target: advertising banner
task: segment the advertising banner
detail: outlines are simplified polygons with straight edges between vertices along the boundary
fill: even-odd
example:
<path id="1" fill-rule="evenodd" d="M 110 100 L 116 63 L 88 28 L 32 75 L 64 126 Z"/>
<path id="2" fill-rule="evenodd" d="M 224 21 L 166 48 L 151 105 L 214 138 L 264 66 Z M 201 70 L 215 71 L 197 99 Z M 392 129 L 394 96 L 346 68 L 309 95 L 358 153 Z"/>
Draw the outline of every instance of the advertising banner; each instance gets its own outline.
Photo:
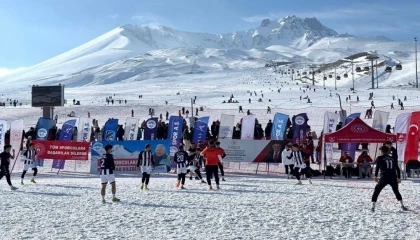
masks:
<path id="1" fill-rule="evenodd" d="M 140 152 L 145 150 L 145 146 L 149 144 L 151 145 L 154 159 L 156 165 L 154 169 L 153 168 L 153 173 L 165 173 L 170 171 L 170 162 L 171 164 L 169 148 L 170 150 L 170 142 L 167 140 L 161 140 L 149 141 L 145 140 L 139 141 L 123 141 L 101 142 L 94 142 L 92 146 L 91 153 L 91 173 L 99 173 L 100 160 L 105 152 L 104 147 L 109 144 L 113 146 L 113 155 L 116 167 L 116 171 L 120 172 L 121 171 L 125 172 L 128 171 L 136 171 L 136 167 L 138 159 Z"/>
<path id="2" fill-rule="evenodd" d="M 39 118 L 36 128 L 36 140 L 48 140 L 48 135 L 49 131 L 51 128 L 55 123 L 56 122 L 49 118 Z M 37 166 L 44 166 L 44 159 L 38 156 L 36 163 Z"/>
<path id="3" fill-rule="evenodd" d="M 254 138 L 255 123 L 256 115 L 246 115 L 242 120 L 241 139 L 248 140 L 253 140 Z"/>
<path id="4" fill-rule="evenodd" d="M 76 123 L 76 119 L 72 119 L 67 121 L 63 124 L 61 132 L 60 131 L 59 141 L 71 141 L 73 138 L 74 128 Z M 65 162 L 64 159 L 54 159 L 52 164 L 52 168 L 59 169 L 64 169 Z"/>
<path id="5" fill-rule="evenodd" d="M 118 126 L 118 119 L 110 119 L 105 123 L 103 133 L 103 138 L 101 138 L 105 141 L 115 141 L 117 137 L 116 138 L 116 134 Z"/>
<path id="6" fill-rule="evenodd" d="M 60 141 L 44 141 L 34 140 L 33 143 L 38 154 L 38 158 L 49 159 L 75 160 L 88 160 L 89 156 L 89 142 L 82 142 Z"/>
<path id="7" fill-rule="evenodd" d="M 233 134 L 233 127 L 235 124 L 235 115 L 231 115 L 223 114 L 222 113 L 221 118 L 219 132 L 219 139 L 231 139 Z"/>
<path id="8" fill-rule="evenodd" d="M 355 158 L 355 152 L 357 147 L 357 143 L 343 143 L 341 146 L 342 155 L 344 151 L 345 152 L 354 160 Z M 353 113 L 346 118 L 344 126 L 351 122 L 354 118 L 359 117 L 360 117 L 361 113 Z"/>
<path id="9" fill-rule="evenodd" d="M 274 140 L 249 140 L 227 139 L 220 139 L 221 147 L 225 150 L 226 156 L 223 160 L 225 162 L 252 162 L 257 163 L 261 162 L 268 163 L 282 163 L 281 153 L 287 143 L 286 141 Z"/>
<path id="10" fill-rule="evenodd" d="M 208 124 L 210 117 L 201 117 L 195 122 L 194 126 L 193 139 L 192 139 L 194 143 L 198 143 L 200 141 L 205 141 L 207 135 L 208 125 Z"/>
<path id="11" fill-rule="evenodd" d="M 0 120 L 0 151 L 3 151 L 5 144 L 5 134 L 7 130 L 7 121 L 5 120 Z"/>
<path id="12" fill-rule="evenodd" d="M 15 149 L 16 153 L 18 153 L 21 148 L 22 144 L 23 136 L 23 121 L 22 119 L 20 120 L 16 120 L 11 123 L 10 140 L 10 144 L 12 147 L 12 149 Z M 19 166 L 20 165 L 18 159 L 20 155 L 20 154 L 16 154 L 13 165 L 11 164 L 10 163 L 10 167 L 13 168 L 17 162 Z"/>
<path id="13" fill-rule="evenodd" d="M 80 142 L 90 142 L 91 131 L 92 127 L 92 123 L 90 119 L 90 118 L 81 117 L 78 122 L 78 126 L 77 131 L 78 129 L 77 136 L 77 141 Z"/>
<path id="14" fill-rule="evenodd" d="M 306 139 L 306 135 L 308 118 L 306 113 L 302 113 L 297 115 L 292 119 L 293 128 L 292 126 L 293 132 L 293 142 L 300 145 Z"/>
<path id="15" fill-rule="evenodd" d="M 272 130 L 271 133 L 271 139 L 276 140 L 283 140 L 287 125 L 287 122 L 289 118 L 289 116 L 285 114 L 280 113 L 276 113 L 274 117 Z"/>
<path id="16" fill-rule="evenodd" d="M 144 140 L 156 140 L 157 136 L 158 122 L 158 118 L 149 118 L 146 122 L 146 126 L 144 130 Z"/>
<path id="17" fill-rule="evenodd" d="M 405 152 L 407 141 L 407 133 L 410 121 L 411 121 L 411 113 L 403 113 L 399 115 L 398 115 L 396 119 L 395 128 L 395 133 L 397 136 L 397 141 L 396 146 L 398 154 L 399 159 L 397 160 L 405 162 L 406 163 L 409 161 L 405 161 Z"/>

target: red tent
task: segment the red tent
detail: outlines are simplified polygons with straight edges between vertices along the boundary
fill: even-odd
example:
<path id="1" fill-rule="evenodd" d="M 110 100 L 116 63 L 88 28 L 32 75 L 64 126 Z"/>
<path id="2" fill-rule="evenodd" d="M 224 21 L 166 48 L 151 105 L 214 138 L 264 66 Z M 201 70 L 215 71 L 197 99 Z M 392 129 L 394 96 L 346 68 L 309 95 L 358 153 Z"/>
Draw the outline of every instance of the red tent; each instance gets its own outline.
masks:
<path id="1" fill-rule="evenodd" d="M 341 129 L 336 132 L 332 133 L 325 133 L 325 143 L 384 143 L 388 141 L 396 142 L 396 135 L 392 134 L 385 133 L 374 129 L 368 125 L 362 120 L 358 116 Z"/>

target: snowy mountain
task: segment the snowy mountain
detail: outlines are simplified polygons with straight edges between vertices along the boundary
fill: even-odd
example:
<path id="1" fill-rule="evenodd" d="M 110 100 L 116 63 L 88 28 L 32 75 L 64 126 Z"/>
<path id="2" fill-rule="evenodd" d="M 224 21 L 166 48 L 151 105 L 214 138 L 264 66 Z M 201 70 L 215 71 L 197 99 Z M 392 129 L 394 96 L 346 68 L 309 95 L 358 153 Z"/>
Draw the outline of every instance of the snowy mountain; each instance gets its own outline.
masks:
<path id="1" fill-rule="evenodd" d="M 335 61 L 356 53 L 377 50 L 379 54 L 392 56 L 391 62 L 403 62 L 412 57 L 409 43 L 394 42 L 384 37 L 361 38 L 345 34 L 340 35 L 333 30 L 323 25 L 315 18 L 300 18 L 293 16 L 288 16 L 277 21 L 263 20 L 257 28 L 225 34 L 215 34 L 186 32 L 163 26 L 158 27 L 126 25 L 115 29 L 89 42 L 53 58 L 19 72 L 0 78 L 1 82 L 29 86 L 33 84 L 64 84 L 68 87 L 76 87 L 97 84 L 138 81 L 163 77 L 178 76 L 190 73 L 212 73 L 222 71 L 264 67 L 268 60 L 302 63 L 295 68 L 300 68 L 309 63 L 320 64 Z"/>

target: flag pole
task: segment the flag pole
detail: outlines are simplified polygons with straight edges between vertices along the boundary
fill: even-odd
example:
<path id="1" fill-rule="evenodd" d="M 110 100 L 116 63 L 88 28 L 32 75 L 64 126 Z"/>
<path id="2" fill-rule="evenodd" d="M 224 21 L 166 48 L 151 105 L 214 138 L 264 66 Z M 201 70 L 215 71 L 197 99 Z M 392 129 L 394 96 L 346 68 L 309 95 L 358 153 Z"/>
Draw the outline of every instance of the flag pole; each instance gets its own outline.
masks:
<path id="1" fill-rule="evenodd" d="M 21 151 L 22 150 L 19 150 L 17 155 L 15 156 L 14 163 L 13 165 L 10 173 L 12 173 L 14 169 L 16 162 Z"/>

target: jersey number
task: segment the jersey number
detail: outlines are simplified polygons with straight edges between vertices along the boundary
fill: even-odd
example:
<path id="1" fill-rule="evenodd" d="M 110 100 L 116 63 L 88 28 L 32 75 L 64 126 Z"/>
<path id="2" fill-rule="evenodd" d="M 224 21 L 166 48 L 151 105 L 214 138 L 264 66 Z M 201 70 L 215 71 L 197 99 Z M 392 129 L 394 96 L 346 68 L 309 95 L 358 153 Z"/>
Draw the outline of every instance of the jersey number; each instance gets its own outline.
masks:
<path id="1" fill-rule="evenodd" d="M 387 169 L 393 169 L 393 160 L 387 159 L 389 160 L 385 160 L 385 161 L 387 165 Z"/>
<path id="2" fill-rule="evenodd" d="M 101 168 L 104 168 L 105 166 L 105 159 L 101 159 Z"/>
<path id="3" fill-rule="evenodd" d="M 182 162 L 184 161 L 184 156 L 183 155 L 179 155 L 178 157 L 177 155 L 177 161 Z"/>

